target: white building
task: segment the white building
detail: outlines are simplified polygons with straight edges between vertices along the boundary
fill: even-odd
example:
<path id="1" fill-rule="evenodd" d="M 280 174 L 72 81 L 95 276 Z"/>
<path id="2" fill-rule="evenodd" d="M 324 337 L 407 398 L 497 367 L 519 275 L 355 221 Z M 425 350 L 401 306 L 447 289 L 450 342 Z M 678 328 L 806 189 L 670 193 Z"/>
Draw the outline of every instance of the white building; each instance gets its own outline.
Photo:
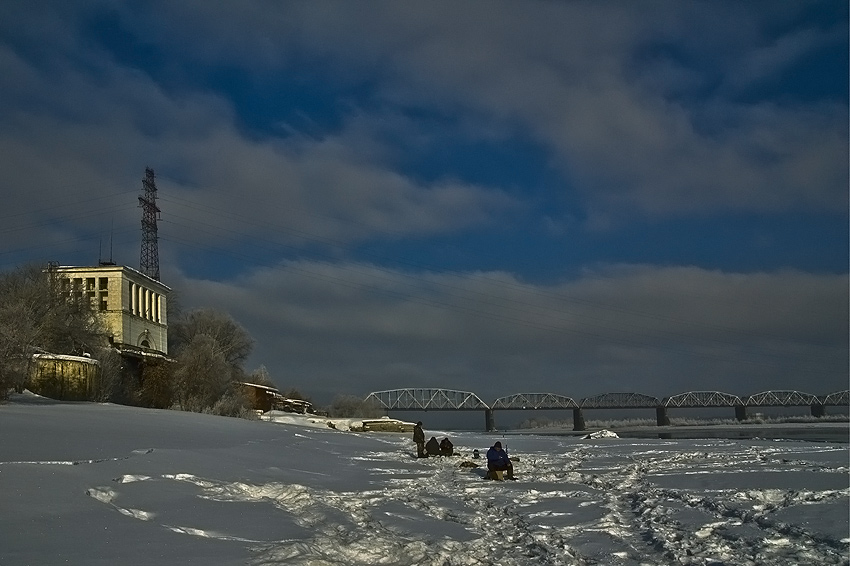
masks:
<path id="1" fill-rule="evenodd" d="M 71 296 L 88 297 L 95 309 L 99 312 L 111 335 L 109 342 L 123 354 L 134 356 L 167 356 L 167 298 L 170 288 L 130 267 L 114 265 L 101 265 L 96 267 L 76 267 L 66 266 L 52 267 L 48 270 L 61 291 Z"/>

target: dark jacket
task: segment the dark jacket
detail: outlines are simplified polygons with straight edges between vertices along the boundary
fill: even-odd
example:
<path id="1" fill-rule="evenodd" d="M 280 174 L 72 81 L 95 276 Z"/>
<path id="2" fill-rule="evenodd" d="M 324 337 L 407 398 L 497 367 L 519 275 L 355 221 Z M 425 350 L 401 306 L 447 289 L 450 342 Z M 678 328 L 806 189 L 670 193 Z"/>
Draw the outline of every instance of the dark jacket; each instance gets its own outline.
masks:
<path id="1" fill-rule="evenodd" d="M 416 443 L 424 443 L 425 439 L 424 432 L 420 425 L 414 425 L 413 434 L 413 441 Z"/>
<path id="2" fill-rule="evenodd" d="M 453 456 L 453 444 L 448 438 L 444 438 L 440 443 L 440 449 L 441 455 L 446 456 Z"/>
<path id="3" fill-rule="evenodd" d="M 439 444 L 435 437 L 433 437 L 426 443 L 425 448 L 427 453 L 432 456 L 440 456 L 440 449 Z"/>
<path id="4" fill-rule="evenodd" d="M 507 469 L 507 467 L 511 466 L 511 462 L 506 452 L 503 450 L 492 447 L 486 453 L 489 468 L 490 465 L 495 469 Z"/>

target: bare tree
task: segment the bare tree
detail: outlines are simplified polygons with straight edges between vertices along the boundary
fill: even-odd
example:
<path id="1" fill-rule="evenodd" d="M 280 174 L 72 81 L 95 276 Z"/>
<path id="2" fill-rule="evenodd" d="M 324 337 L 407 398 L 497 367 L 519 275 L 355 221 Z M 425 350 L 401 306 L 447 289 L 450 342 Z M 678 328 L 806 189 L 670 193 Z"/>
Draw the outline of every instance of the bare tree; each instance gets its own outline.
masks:
<path id="1" fill-rule="evenodd" d="M 253 348 L 253 340 L 247 332 L 227 314 L 210 309 L 202 309 L 188 313 L 174 324 L 170 330 L 171 347 L 177 356 L 173 374 L 173 392 L 175 401 L 182 410 L 234 413 L 233 407 L 244 398 L 234 392 L 236 382 L 245 380 L 242 364 Z M 227 402 L 218 402 L 227 396 Z"/>
<path id="2" fill-rule="evenodd" d="M 85 297 L 63 295 L 52 283 L 49 272 L 34 264 L 0 275 L 0 395 L 5 394 L 9 387 L 20 387 L 24 381 L 27 362 L 33 353 L 41 351 L 62 354 L 81 355 L 85 353 L 94 354 L 107 345 L 106 332 L 91 304 Z"/>
<path id="3" fill-rule="evenodd" d="M 259 385 L 263 385 L 269 387 L 277 388 L 276 384 L 272 380 L 265 366 L 261 364 L 261 366 L 253 371 L 248 377 L 248 381 L 255 384 Z"/>
<path id="4" fill-rule="evenodd" d="M 383 411 L 378 404 L 372 401 L 364 401 L 362 398 L 351 395 L 342 395 L 335 398 L 328 410 L 329 415 L 333 417 L 344 418 L 358 417 L 367 418 L 377 418 L 383 415 Z"/>
<path id="5" fill-rule="evenodd" d="M 224 395 L 232 378 L 233 369 L 223 355 L 215 339 L 207 335 L 199 334 L 194 337 L 189 344 L 184 346 L 177 357 L 174 375 L 174 390 L 179 409 L 200 412 L 212 406 Z"/>
<path id="6" fill-rule="evenodd" d="M 227 314 L 207 308 L 192 311 L 188 313 L 171 326 L 169 330 L 169 340 L 177 351 L 191 343 L 196 336 L 203 335 L 210 337 L 215 341 L 217 350 L 232 367 L 241 369 L 241 364 L 245 361 L 252 351 L 254 342 L 246 330 Z"/>

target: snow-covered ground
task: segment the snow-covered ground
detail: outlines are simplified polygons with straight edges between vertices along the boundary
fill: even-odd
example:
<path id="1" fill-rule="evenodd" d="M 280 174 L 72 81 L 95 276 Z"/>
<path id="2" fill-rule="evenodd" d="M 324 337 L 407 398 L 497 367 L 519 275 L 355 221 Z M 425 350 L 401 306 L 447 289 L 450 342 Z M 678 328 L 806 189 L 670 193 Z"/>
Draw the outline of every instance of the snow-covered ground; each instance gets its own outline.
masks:
<path id="1" fill-rule="evenodd" d="M 774 440 L 671 440 L 448 433 L 426 429 L 426 436 L 451 436 L 458 456 L 416 460 L 409 434 L 347 432 L 342 421 L 332 430 L 324 420 L 290 416 L 256 422 L 188 413 L 82 403 L 52 403 L 18 395 L 0 410 L 0 565 L 103 564 L 401 565 L 712 564 L 743 565 L 848 564 L 850 485 L 848 445 Z M 483 451 L 498 438 L 516 459 L 517 482 L 484 481 L 482 468 L 469 468 L 473 448 Z"/>

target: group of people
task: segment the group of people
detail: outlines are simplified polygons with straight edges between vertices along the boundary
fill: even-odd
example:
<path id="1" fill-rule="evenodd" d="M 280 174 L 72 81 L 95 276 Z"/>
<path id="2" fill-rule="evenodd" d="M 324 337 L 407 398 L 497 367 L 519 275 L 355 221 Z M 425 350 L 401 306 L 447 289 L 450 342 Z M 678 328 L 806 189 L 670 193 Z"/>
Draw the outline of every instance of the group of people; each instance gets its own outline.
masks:
<path id="1" fill-rule="evenodd" d="M 439 443 L 433 435 L 430 440 L 426 443 L 421 421 L 418 421 L 414 427 L 413 432 L 413 440 L 417 447 L 417 457 L 440 456 L 453 456 L 453 445 L 449 439 L 445 438 Z M 505 449 L 504 450 L 500 441 L 496 441 L 492 447 L 486 453 L 488 472 L 503 472 L 505 477 L 509 479 L 513 479 L 513 470 L 512 463 Z M 473 457 L 478 458 L 478 450 L 475 450 Z"/>
<path id="2" fill-rule="evenodd" d="M 417 447 L 417 457 L 442 456 L 453 456 L 453 443 L 447 438 L 442 439 L 439 443 L 436 438 L 432 436 L 430 440 L 426 443 L 421 420 L 414 425 L 413 435 L 413 439 Z"/>

